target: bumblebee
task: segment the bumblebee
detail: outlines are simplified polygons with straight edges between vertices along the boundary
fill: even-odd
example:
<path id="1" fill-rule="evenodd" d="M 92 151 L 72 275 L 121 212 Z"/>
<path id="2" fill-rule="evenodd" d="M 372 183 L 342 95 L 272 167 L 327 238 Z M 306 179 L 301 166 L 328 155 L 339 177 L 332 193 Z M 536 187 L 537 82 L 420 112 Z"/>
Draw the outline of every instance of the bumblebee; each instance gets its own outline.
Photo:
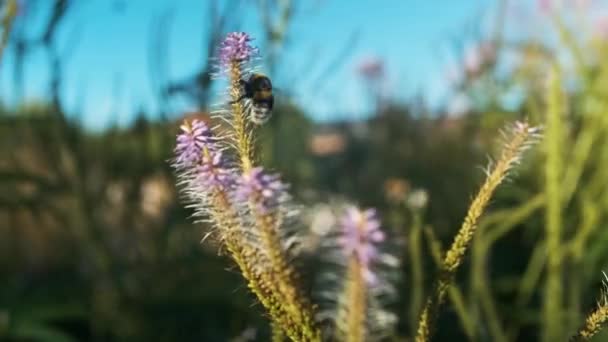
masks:
<path id="1" fill-rule="evenodd" d="M 274 98 L 272 90 L 272 84 L 270 79 L 264 75 L 256 73 L 252 73 L 247 79 L 240 79 L 241 91 L 241 96 L 239 100 L 246 100 L 245 104 L 248 112 L 249 120 L 255 124 L 261 125 L 267 122 L 271 116 L 274 102 Z"/>

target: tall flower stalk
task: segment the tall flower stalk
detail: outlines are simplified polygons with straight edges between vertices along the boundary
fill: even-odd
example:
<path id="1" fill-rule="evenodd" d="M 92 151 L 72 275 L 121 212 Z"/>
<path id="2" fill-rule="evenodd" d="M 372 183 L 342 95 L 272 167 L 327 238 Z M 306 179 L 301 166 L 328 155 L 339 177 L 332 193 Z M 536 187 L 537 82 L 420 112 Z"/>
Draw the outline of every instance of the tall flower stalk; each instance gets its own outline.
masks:
<path id="1" fill-rule="evenodd" d="M 221 75 L 228 75 L 230 100 L 226 109 L 216 112 L 216 118 L 229 123 L 230 129 L 219 135 L 204 122 L 196 121 L 184 124 L 177 138 L 176 155 L 173 165 L 176 171 L 186 199 L 195 210 L 195 215 L 210 223 L 212 229 L 209 234 L 227 251 L 239 268 L 251 290 L 266 309 L 272 321 L 275 339 L 283 334 L 295 341 L 321 341 L 321 334 L 314 320 L 313 308 L 304 293 L 296 286 L 298 277 L 289 259 L 290 244 L 286 243 L 296 211 L 291 203 L 286 185 L 279 180 L 278 176 L 268 174 L 254 163 L 253 154 L 254 126 L 249 124 L 246 111 L 241 102 L 241 79 L 246 76 L 249 61 L 259 52 L 251 44 L 252 39 L 246 33 L 237 32 L 228 34 L 219 49 Z"/>
<path id="2" fill-rule="evenodd" d="M 594 336 L 605 326 L 608 321 L 608 276 L 604 272 L 604 278 L 602 281 L 602 288 L 600 298 L 597 303 L 596 307 L 586 318 L 584 324 L 575 335 L 570 338 L 570 342 L 581 342 L 590 340 Z"/>
<path id="3" fill-rule="evenodd" d="M 238 181 L 235 193 L 235 202 L 246 220 L 255 227 L 255 244 L 264 257 L 267 264 L 267 274 L 275 289 L 275 295 L 283 301 L 285 311 L 303 327 L 306 339 L 314 340 L 319 337 L 314 325 L 311 305 L 296 284 L 298 277 L 295 270 L 289 261 L 287 250 L 289 246 L 283 242 L 285 238 L 284 234 L 291 217 L 296 212 L 289 203 L 290 198 L 287 192 L 287 186 L 281 182 L 277 175 L 266 174 L 261 167 L 256 167 L 242 174 Z"/>
<path id="4" fill-rule="evenodd" d="M 346 210 L 339 224 L 337 239 L 337 250 L 336 261 L 344 267 L 345 271 L 339 292 L 335 322 L 337 336 L 340 341 L 358 342 L 379 340 L 387 335 L 395 320 L 395 316 L 383 309 L 380 303 L 380 297 L 393 290 L 390 283 L 381 273 L 380 266 L 393 266 L 397 265 L 396 259 L 391 255 L 382 251 L 386 236 L 380 228 L 381 224 L 374 209 L 361 210 L 351 205 Z"/>
<path id="5" fill-rule="evenodd" d="M 545 230 L 547 245 L 547 272 L 543 305 L 543 313 L 545 324 L 543 335 L 543 341 L 548 342 L 563 338 L 563 319 L 560 314 L 563 308 L 563 301 L 562 274 L 563 270 L 562 261 L 562 218 L 563 164 L 561 154 L 563 149 L 562 145 L 564 141 L 563 136 L 564 131 L 562 114 L 563 108 L 562 103 L 563 99 L 559 71 L 554 69 L 551 74 L 548 88 L 548 106 L 546 120 L 546 133 L 544 143 L 544 150 L 546 159 L 545 168 L 545 190 L 547 201 L 545 213 Z"/>
<path id="6" fill-rule="evenodd" d="M 478 223 L 496 189 L 510 173 L 514 167 L 520 162 L 524 152 L 539 139 L 539 129 L 531 126 L 527 123 L 517 122 L 503 134 L 505 140 L 501 154 L 497 161 L 489 165 L 485 181 L 471 204 L 465 217 L 464 221 L 451 246 L 443 258 L 438 279 L 435 284 L 433 292 L 427 300 L 426 304 L 420 316 L 416 338 L 416 342 L 425 342 L 429 340 L 433 331 L 436 318 L 439 308 L 443 302 L 448 289 L 452 282 L 458 268 L 462 264 L 464 257 L 476 231 Z"/>
<path id="7" fill-rule="evenodd" d="M 234 32 L 227 35 L 220 47 L 219 55 L 221 72 L 228 75 L 229 81 L 230 111 L 230 122 L 233 128 L 231 138 L 240 161 L 240 166 L 244 172 L 248 172 L 253 166 L 253 133 L 247 118 L 246 111 L 241 101 L 241 82 L 247 70 L 247 63 L 258 54 L 258 49 L 251 45 L 252 38 L 247 34 L 243 32 Z"/>

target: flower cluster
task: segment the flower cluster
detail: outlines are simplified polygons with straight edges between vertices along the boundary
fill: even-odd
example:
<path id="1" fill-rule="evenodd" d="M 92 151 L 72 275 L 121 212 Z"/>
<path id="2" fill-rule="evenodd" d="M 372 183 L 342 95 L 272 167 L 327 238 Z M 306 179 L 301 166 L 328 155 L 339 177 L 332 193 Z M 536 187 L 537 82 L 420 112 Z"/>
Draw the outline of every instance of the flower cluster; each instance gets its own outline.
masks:
<path id="1" fill-rule="evenodd" d="M 221 44 L 219 50 L 219 58 L 221 66 L 228 66 L 232 61 L 241 62 L 246 62 L 258 54 L 258 49 L 250 44 L 253 39 L 245 32 L 231 32 L 227 36 Z"/>
<path id="2" fill-rule="evenodd" d="M 198 164 L 203 157 L 203 150 L 214 151 L 216 149 L 212 133 L 208 126 L 202 121 L 194 120 L 191 122 L 185 122 L 180 128 L 182 132 L 177 137 L 175 151 L 176 156 L 174 166 L 178 170 L 185 170 Z"/>
<path id="3" fill-rule="evenodd" d="M 376 277 L 372 271 L 370 266 L 379 258 L 378 244 L 385 240 L 385 235 L 380 229 L 380 222 L 374 209 L 369 209 L 362 211 L 355 207 L 348 207 L 340 222 L 341 230 L 341 234 L 338 239 L 340 245 L 347 256 L 354 256 L 360 265 L 365 280 L 370 284 L 375 283 Z"/>
<path id="4" fill-rule="evenodd" d="M 229 124 L 224 136 L 218 138 L 204 121 L 185 122 L 177 138 L 173 166 L 177 171 L 187 196 L 198 215 L 205 217 L 219 235 L 217 240 L 228 252 L 246 280 L 249 287 L 269 313 L 277 336 L 285 335 L 295 341 L 322 341 L 322 335 L 316 321 L 315 307 L 299 287 L 297 271 L 291 262 L 298 237 L 289 230 L 294 228 L 293 212 L 287 185 L 281 181 L 278 175 L 268 173 L 256 163 L 253 144 L 255 125 L 247 125 L 245 108 L 240 104 L 241 92 L 240 83 L 248 63 L 258 52 L 251 44 L 252 38 L 244 32 L 236 32 L 228 34 L 219 47 L 220 67 L 227 72 L 231 105 L 220 111 L 221 119 Z M 358 341 L 382 338 L 396 326 L 395 315 L 382 308 L 395 294 L 388 268 L 398 266 L 398 259 L 391 254 L 377 212 L 373 209 L 362 210 L 349 205 L 340 219 L 330 220 L 337 232 L 328 239 L 331 250 L 328 254 L 343 268 L 343 277 L 332 277 L 339 292 L 332 296 L 333 318 L 337 340 Z M 497 187 L 520 160 L 522 154 L 538 139 L 539 129 L 518 121 L 506 132 L 503 150 L 497 161 L 488 168 L 487 178 L 473 202 L 461 228 L 441 263 L 442 274 L 420 314 L 416 340 L 428 342 L 436 314 L 472 240 L 479 219 Z M 466 71 L 473 77 L 496 60 L 496 47 L 492 42 L 478 45 L 465 61 Z M 382 77 L 383 65 L 380 61 L 370 61 L 361 67 L 361 73 L 369 79 Z M 426 200 L 423 193 L 407 203 L 412 207 L 423 208 Z M 596 331 L 595 327 L 604 322 L 603 318 L 592 322 L 583 333 Z"/>
<path id="5" fill-rule="evenodd" d="M 284 202 L 287 196 L 287 185 L 281 182 L 278 175 L 265 173 L 262 167 L 256 167 L 245 173 L 237 180 L 237 184 L 234 196 L 237 203 L 255 203 L 255 207 L 258 212 L 262 214 L 268 213 Z"/>
<path id="6" fill-rule="evenodd" d="M 196 185 L 208 189 L 226 189 L 230 188 L 234 181 L 234 174 L 232 170 L 227 167 L 227 162 L 222 152 L 220 151 L 216 151 L 208 155 L 203 156 L 200 165 L 197 166 L 196 171 Z"/>
<path id="7" fill-rule="evenodd" d="M 185 122 L 181 127 L 181 133 L 177 136 L 175 152 L 176 156 L 173 165 L 176 170 L 181 174 L 182 178 L 186 178 L 188 191 L 198 197 L 197 195 L 209 193 L 215 190 L 224 190 L 229 189 L 234 182 L 235 177 L 234 172 L 229 166 L 223 152 L 219 149 L 212 131 L 204 121 L 194 120 L 191 122 Z"/>
<path id="8" fill-rule="evenodd" d="M 295 218 L 298 212 L 291 202 L 287 185 L 275 174 L 268 173 L 255 162 L 255 125 L 248 125 L 246 108 L 241 102 L 242 96 L 241 81 L 248 69 L 247 63 L 258 53 L 248 33 L 234 32 L 227 35 L 219 47 L 219 66 L 228 78 L 228 92 L 230 98 L 216 116 L 226 123 L 222 136 L 215 136 L 213 131 L 204 121 L 185 122 L 177 138 L 173 163 L 187 199 L 196 210 L 196 215 L 203 216 L 219 236 L 217 240 L 232 258 L 247 282 L 248 287 L 266 309 L 273 322 L 273 335 L 283 339 L 283 335 L 294 341 L 322 341 L 322 333 L 318 325 L 316 308 L 299 286 L 301 282 L 293 263 L 294 249 L 299 243 Z M 320 223 L 335 232 L 324 239 L 330 249 L 327 254 L 342 276 L 327 277 L 339 292 L 331 294 L 332 316 L 336 340 L 355 341 L 380 340 L 393 331 L 396 325 L 396 316 L 383 308 L 396 292 L 391 284 L 397 274 L 388 270 L 399 265 L 399 259 L 390 253 L 390 247 L 376 211 L 347 206 L 343 215 L 324 214 Z M 486 180 L 473 201 L 461 228 L 441 262 L 441 275 L 423 308 L 422 299 L 413 305 L 413 323 L 418 322 L 416 341 L 428 341 L 440 306 L 473 238 L 478 222 L 494 192 L 520 160 L 523 154 L 539 137 L 539 129 L 518 121 L 505 135 L 505 143 L 497 161 L 488 167 Z M 489 42 L 478 46 L 466 57 L 465 68 L 469 76 L 475 76 L 496 61 L 496 44 Z M 380 60 L 370 60 L 361 66 L 360 73 L 370 80 L 380 79 L 384 72 L 384 66 Z M 420 211 L 426 204 L 425 193 L 411 193 L 407 205 Z M 591 320 L 580 334 L 595 333 L 607 315 Z M 407 191 L 402 183 L 393 183 L 400 187 L 397 192 Z M 404 194 L 397 194 L 402 201 Z"/>
<path id="9" fill-rule="evenodd" d="M 195 120 L 182 126 L 177 141 L 173 166 L 176 170 L 186 198 L 195 210 L 195 216 L 203 217 L 210 227 L 221 247 L 228 252 L 246 280 L 249 287 L 269 313 L 280 334 L 284 334 L 294 341 L 321 341 L 321 332 L 315 324 L 313 308 L 298 287 L 296 271 L 289 262 L 293 246 L 297 245 L 297 237 L 292 232 L 292 219 L 296 212 L 290 202 L 286 185 L 280 181 L 278 176 L 266 173 L 262 167 L 257 167 L 253 152 L 254 125 L 246 125 L 246 110 L 241 104 L 241 81 L 248 63 L 257 53 L 257 49 L 251 45 L 252 38 L 245 33 L 235 32 L 227 35 L 219 47 L 219 68 L 223 71 L 220 76 L 228 76 L 228 92 L 232 98 L 214 117 L 227 124 L 223 136 L 215 136 L 212 129 L 203 122 Z"/>
<path id="10" fill-rule="evenodd" d="M 335 287 L 337 294 L 333 296 L 338 299 L 335 307 L 332 311 L 331 317 L 335 326 L 337 340 L 354 341 L 381 340 L 388 337 L 396 322 L 396 316 L 386 309 L 385 305 L 394 300 L 394 290 L 391 279 L 395 273 L 389 270 L 398 265 L 397 259 L 389 252 L 385 234 L 381 229 L 381 223 L 375 209 L 362 210 L 354 206 L 350 205 L 342 208 L 341 212 L 337 221 L 334 249 L 338 247 L 333 257 L 343 269 L 343 274 L 338 280 Z"/>

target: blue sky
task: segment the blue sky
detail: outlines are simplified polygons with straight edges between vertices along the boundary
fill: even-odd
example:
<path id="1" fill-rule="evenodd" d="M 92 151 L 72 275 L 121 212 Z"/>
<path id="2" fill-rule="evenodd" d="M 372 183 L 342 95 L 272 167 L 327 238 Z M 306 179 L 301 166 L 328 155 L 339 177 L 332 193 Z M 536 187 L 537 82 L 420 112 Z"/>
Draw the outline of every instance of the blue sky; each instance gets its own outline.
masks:
<path id="1" fill-rule="evenodd" d="M 294 20 L 280 74 L 296 81 L 281 85 L 282 79 L 276 81 L 278 86 L 290 87 L 296 99 L 313 117 L 321 120 L 356 115 L 365 111 L 363 87 L 354 70 L 358 61 L 367 56 L 378 56 L 385 60 L 389 75 L 388 79 L 393 96 L 406 98 L 419 91 L 438 103 L 445 88 L 445 76 L 449 51 L 448 38 L 466 34 L 465 27 L 490 11 L 495 2 L 490 0 L 382 0 L 372 1 L 334 0 L 305 0 Z M 95 128 L 105 127 L 111 120 L 128 124 L 137 108 L 143 108 L 153 113 L 158 109 L 150 77 L 149 52 L 151 25 L 154 19 L 169 10 L 173 18 L 169 33 L 168 70 L 171 79 L 177 79 L 190 75 L 203 61 L 202 39 L 206 27 L 208 0 L 87 0 L 76 6 L 60 30 L 60 51 L 72 41 L 78 42 L 69 57 L 61 96 L 69 113 L 81 112 L 87 126 Z M 34 100 L 45 97 L 48 77 L 47 64 L 43 50 L 31 52 L 26 65 L 25 99 Z M 15 100 L 12 85 L 12 53 L 7 51 L 0 75 L 0 93 L 5 103 L 14 104 Z M 236 29 L 258 33 L 259 19 L 251 0 L 242 0 L 243 21 Z M 336 59 L 354 33 L 358 37 L 353 48 L 326 77 L 320 77 L 332 60 Z M 44 11 L 35 11 L 27 31 L 38 32 Z M 193 109 L 192 104 L 176 102 L 173 108 L 176 112 Z M 47 0 L 37 0 L 42 8 Z M 288 75 L 296 70 L 299 75 Z"/>

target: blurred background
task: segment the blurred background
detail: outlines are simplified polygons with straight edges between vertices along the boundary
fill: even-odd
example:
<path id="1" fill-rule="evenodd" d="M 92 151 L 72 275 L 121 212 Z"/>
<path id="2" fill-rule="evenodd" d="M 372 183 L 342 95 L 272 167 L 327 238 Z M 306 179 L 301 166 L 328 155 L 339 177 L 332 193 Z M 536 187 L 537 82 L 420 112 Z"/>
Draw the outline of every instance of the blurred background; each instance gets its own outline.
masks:
<path id="1" fill-rule="evenodd" d="M 608 261 L 608 0 L 349 1 L 345 0 L 17 0 L 1 0 L 0 5 L 1 36 L 0 93 L 0 341 L 267 341 L 269 329 L 262 309 L 248 293 L 237 270 L 212 245 L 199 243 L 207 228 L 189 218 L 191 212 L 180 204 L 169 163 L 178 126 L 185 119 L 204 119 L 219 100 L 224 82 L 213 79 L 215 47 L 227 31 L 249 31 L 261 51 L 260 70 L 273 78 L 276 106 L 272 120 L 261 129 L 259 143 L 262 163 L 281 173 L 304 208 L 307 261 L 302 269 L 309 284 L 322 272 L 313 252 L 332 218 L 332 208 L 346 201 L 378 208 L 403 257 L 397 299 L 388 306 L 400 316 L 394 341 L 407 341 L 412 336 L 420 308 L 435 276 L 437 256 L 450 243 L 481 180 L 488 156 L 497 150 L 498 131 L 506 123 L 525 118 L 543 126 L 548 115 L 558 115 L 561 126 L 526 159 L 514 177 L 497 194 L 439 320 L 438 341 L 536 341 L 550 327 L 560 326 L 565 337 L 576 330 L 599 296 L 600 282 Z M 554 299 L 545 295 L 547 257 L 559 253 L 557 274 L 562 290 Z M 557 248 L 547 249 L 547 218 L 552 212 L 559 232 Z M 545 144 L 558 148 L 560 157 L 547 164 Z M 550 72 L 558 83 L 558 95 L 551 97 L 547 87 Z M 559 309 L 550 317 L 541 312 L 550 298 Z M 557 192 L 545 175 L 552 171 L 560 177 Z"/>

